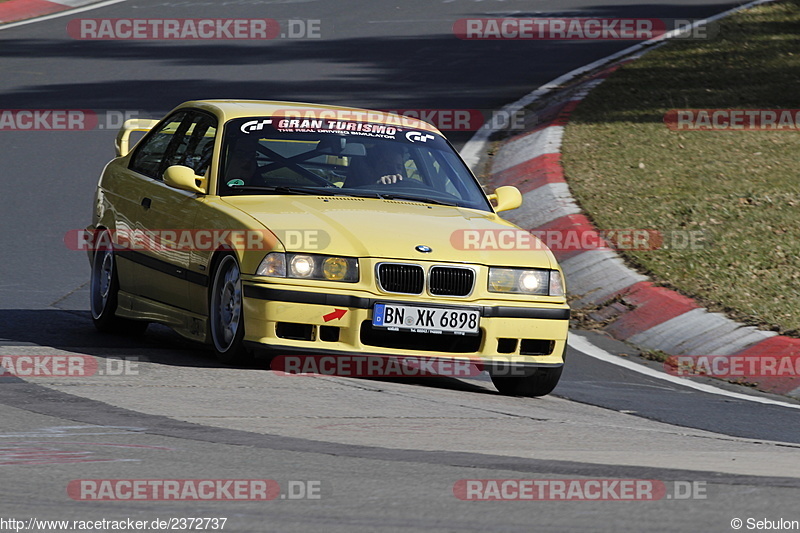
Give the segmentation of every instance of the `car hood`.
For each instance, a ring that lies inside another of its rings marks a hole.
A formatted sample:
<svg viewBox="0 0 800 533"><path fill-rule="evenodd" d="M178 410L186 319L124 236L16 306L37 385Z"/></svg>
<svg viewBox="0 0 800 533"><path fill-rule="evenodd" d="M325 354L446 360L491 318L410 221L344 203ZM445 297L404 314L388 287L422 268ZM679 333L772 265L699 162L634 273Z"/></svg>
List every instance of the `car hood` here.
<svg viewBox="0 0 800 533"><path fill-rule="evenodd" d="M224 202L242 211L276 234L288 251L341 255L345 256L473 263L491 265L511 265L550 269L554 263L551 253L536 239L534 249L464 249L462 231L467 230L512 230L516 227L493 213L470 209L435 205L409 201L333 196L260 196L223 197ZM415 249L420 245L431 247L431 253L421 253Z"/></svg>

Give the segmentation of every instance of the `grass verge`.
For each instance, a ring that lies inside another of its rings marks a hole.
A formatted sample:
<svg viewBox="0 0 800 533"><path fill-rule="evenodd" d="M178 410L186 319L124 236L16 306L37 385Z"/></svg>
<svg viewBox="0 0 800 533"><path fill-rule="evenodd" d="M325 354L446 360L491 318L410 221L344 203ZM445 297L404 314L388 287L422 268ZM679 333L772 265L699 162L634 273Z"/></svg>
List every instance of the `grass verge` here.
<svg viewBox="0 0 800 533"><path fill-rule="evenodd" d="M621 68L587 96L570 119L563 142L563 162L569 186L584 210L600 229L648 228L665 232L702 232L703 242L694 249L666 249L622 252L631 264L656 280L740 321L796 336L800 334L800 151L800 131L672 131L663 123L666 112L676 109L800 109L800 0L789 0L741 12L718 23L716 36L706 41L674 41Z"/></svg>

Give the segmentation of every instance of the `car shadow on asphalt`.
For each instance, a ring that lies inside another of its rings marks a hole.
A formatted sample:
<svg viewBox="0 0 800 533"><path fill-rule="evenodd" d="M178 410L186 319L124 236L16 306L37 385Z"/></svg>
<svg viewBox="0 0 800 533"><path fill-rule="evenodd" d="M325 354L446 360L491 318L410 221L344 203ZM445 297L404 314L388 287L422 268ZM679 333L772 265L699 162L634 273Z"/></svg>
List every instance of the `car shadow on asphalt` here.
<svg viewBox="0 0 800 533"><path fill-rule="evenodd" d="M217 361L210 347L184 339L169 328L156 324L151 324L143 335L116 335L100 333L94 328L89 311L48 309L38 310L0 309L0 356L19 354L23 346L25 355L31 355L31 347L52 348L100 358L120 358L171 366L202 368L231 368L232 366ZM465 392L497 394L493 391L469 382L446 376L374 378L346 377L370 383L386 382ZM272 356L260 355L248 364L235 367L273 372L270 366Z"/></svg>
<svg viewBox="0 0 800 533"><path fill-rule="evenodd" d="M36 346L47 347L98 357L129 358L176 366L199 367L218 367L223 368L227 366L215 360L211 349L203 345L186 340L167 327L151 323L143 335L115 335L98 332L93 325L89 311L81 311L50 309L35 310L1 309L0 314L0 353L16 353L9 347L26 347L25 353L30 353L30 347Z"/></svg>

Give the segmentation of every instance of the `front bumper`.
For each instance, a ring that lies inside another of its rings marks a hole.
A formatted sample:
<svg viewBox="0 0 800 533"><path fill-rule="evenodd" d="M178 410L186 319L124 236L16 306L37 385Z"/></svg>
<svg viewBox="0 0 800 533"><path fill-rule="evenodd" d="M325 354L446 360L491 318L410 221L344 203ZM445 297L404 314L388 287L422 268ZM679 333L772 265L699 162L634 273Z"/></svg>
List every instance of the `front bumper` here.
<svg viewBox="0 0 800 533"><path fill-rule="evenodd" d="M245 281L243 285L245 328L245 342L254 347L265 348L276 354L340 354L412 355L480 361L484 364L513 365L517 367L550 367L563 365L568 330L569 308L566 304L538 304L524 306L518 301L481 300L437 302L393 295L380 297L367 293L325 293L296 286L286 286ZM459 336L428 333L389 332L371 327L374 304L379 302L461 308L468 307L480 310L480 333L476 336Z"/></svg>

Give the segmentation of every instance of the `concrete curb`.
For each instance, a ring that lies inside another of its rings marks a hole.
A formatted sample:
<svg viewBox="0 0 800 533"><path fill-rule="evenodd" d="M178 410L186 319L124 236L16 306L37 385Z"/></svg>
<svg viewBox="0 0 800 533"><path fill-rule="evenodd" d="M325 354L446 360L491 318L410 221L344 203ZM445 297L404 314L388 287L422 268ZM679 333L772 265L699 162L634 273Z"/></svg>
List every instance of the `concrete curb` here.
<svg viewBox="0 0 800 533"><path fill-rule="evenodd" d="M574 306L593 305L599 309L591 315L611 323L604 329L614 337L644 348L660 350L670 355L700 355L774 357L800 357L800 339L789 338L738 323L718 313L710 312L691 299L671 290L656 286L645 276L627 267L622 258L609 248L553 250L565 273L570 294L577 296ZM640 54L615 64L573 89L572 96L553 105L545 115L551 118L533 130L511 137L500 145L490 164L488 190L503 185L515 185L523 192L524 206L505 215L508 220L529 231L554 231L597 232L570 194L561 163L561 140L570 115L584 97L623 63L639 58ZM744 376L745 380L761 390L800 398L800 376Z"/></svg>
<svg viewBox="0 0 800 533"><path fill-rule="evenodd" d="M29 19L51 14L76 8L99 2L101 0L11 0L7 2L0 3L0 26L10 23Z"/></svg>

